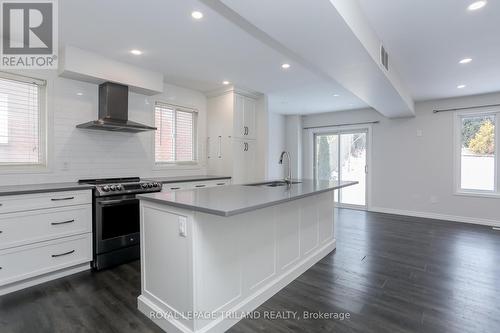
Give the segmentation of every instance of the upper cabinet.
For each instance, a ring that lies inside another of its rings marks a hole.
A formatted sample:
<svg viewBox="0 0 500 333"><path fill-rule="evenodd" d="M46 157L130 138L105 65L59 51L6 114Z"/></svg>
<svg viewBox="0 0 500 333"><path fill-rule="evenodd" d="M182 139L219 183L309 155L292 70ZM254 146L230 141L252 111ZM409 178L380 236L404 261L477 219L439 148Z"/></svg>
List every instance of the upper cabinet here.
<svg viewBox="0 0 500 333"><path fill-rule="evenodd" d="M236 138L251 139L256 139L256 99L235 93L234 96L234 135Z"/></svg>

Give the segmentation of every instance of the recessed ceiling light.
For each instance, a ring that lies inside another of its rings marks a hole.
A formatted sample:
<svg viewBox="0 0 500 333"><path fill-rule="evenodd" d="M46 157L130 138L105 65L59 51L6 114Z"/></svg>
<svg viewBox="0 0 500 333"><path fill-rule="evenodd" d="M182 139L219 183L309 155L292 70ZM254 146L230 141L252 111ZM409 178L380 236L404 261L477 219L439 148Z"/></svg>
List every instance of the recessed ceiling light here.
<svg viewBox="0 0 500 333"><path fill-rule="evenodd" d="M471 62L473 60L470 58L465 58L461 60L458 62L461 64L467 64Z"/></svg>
<svg viewBox="0 0 500 333"><path fill-rule="evenodd" d="M478 10L486 6L487 2L486 0L481 0L479 1L473 2L473 3L469 5L467 9L470 11L473 11Z"/></svg>
<svg viewBox="0 0 500 333"><path fill-rule="evenodd" d="M339 97L341 95L337 94L332 95L335 97Z"/></svg>
<svg viewBox="0 0 500 333"><path fill-rule="evenodd" d="M291 65L287 63L284 63L281 65L282 69L288 69L292 66Z"/></svg>
<svg viewBox="0 0 500 333"><path fill-rule="evenodd" d="M141 51L137 49L132 49L130 52L131 54L136 55L142 55L142 51Z"/></svg>
<svg viewBox="0 0 500 333"><path fill-rule="evenodd" d="M225 85L229 85L231 83L229 81L225 80L221 82L223 83L221 84Z"/></svg>
<svg viewBox="0 0 500 333"><path fill-rule="evenodd" d="M458 89L462 89L466 87L466 85L465 84L461 84L457 86Z"/></svg>
<svg viewBox="0 0 500 333"><path fill-rule="evenodd" d="M203 18L203 13L199 11L193 11L191 14L191 15L194 19L199 20Z"/></svg>
<svg viewBox="0 0 500 333"><path fill-rule="evenodd" d="M81 92L77 92L76 95L81 96L83 96L83 93Z"/></svg>

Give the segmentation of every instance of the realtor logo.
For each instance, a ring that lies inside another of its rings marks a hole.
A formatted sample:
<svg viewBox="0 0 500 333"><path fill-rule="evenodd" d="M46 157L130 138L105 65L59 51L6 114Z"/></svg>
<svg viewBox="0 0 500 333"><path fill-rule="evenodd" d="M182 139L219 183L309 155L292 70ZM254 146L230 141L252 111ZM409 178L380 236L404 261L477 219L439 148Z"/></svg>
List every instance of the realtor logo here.
<svg viewBox="0 0 500 333"><path fill-rule="evenodd" d="M0 0L1 8L1 12L0 16L2 20L1 27L1 56L0 67L4 69L57 69L57 4L56 0L34 0L28 1L16 0Z"/></svg>

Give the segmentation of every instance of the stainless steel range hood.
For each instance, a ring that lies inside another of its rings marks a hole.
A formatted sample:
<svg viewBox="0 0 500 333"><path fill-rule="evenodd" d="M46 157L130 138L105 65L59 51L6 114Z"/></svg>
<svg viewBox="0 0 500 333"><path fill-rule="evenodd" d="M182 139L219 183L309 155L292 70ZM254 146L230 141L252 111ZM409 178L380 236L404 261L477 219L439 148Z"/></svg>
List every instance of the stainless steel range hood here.
<svg viewBox="0 0 500 333"><path fill-rule="evenodd" d="M127 86L109 82L99 85L99 104L98 117L100 119L77 125L76 128L99 130L136 133L145 131L156 130L156 127L153 127L128 120L128 88Z"/></svg>

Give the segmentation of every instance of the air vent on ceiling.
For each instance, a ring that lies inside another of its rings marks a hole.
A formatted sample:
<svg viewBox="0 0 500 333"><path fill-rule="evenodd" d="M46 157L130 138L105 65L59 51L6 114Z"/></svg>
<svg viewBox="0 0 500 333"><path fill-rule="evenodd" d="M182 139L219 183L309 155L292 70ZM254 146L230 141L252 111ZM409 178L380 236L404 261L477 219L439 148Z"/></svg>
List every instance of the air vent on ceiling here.
<svg viewBox="0 0 500 333"><path fill-rule="evenodd" d="M389 58L388 54L383 45L381 45L381 63L386 70L389 70Z"/></svg>

